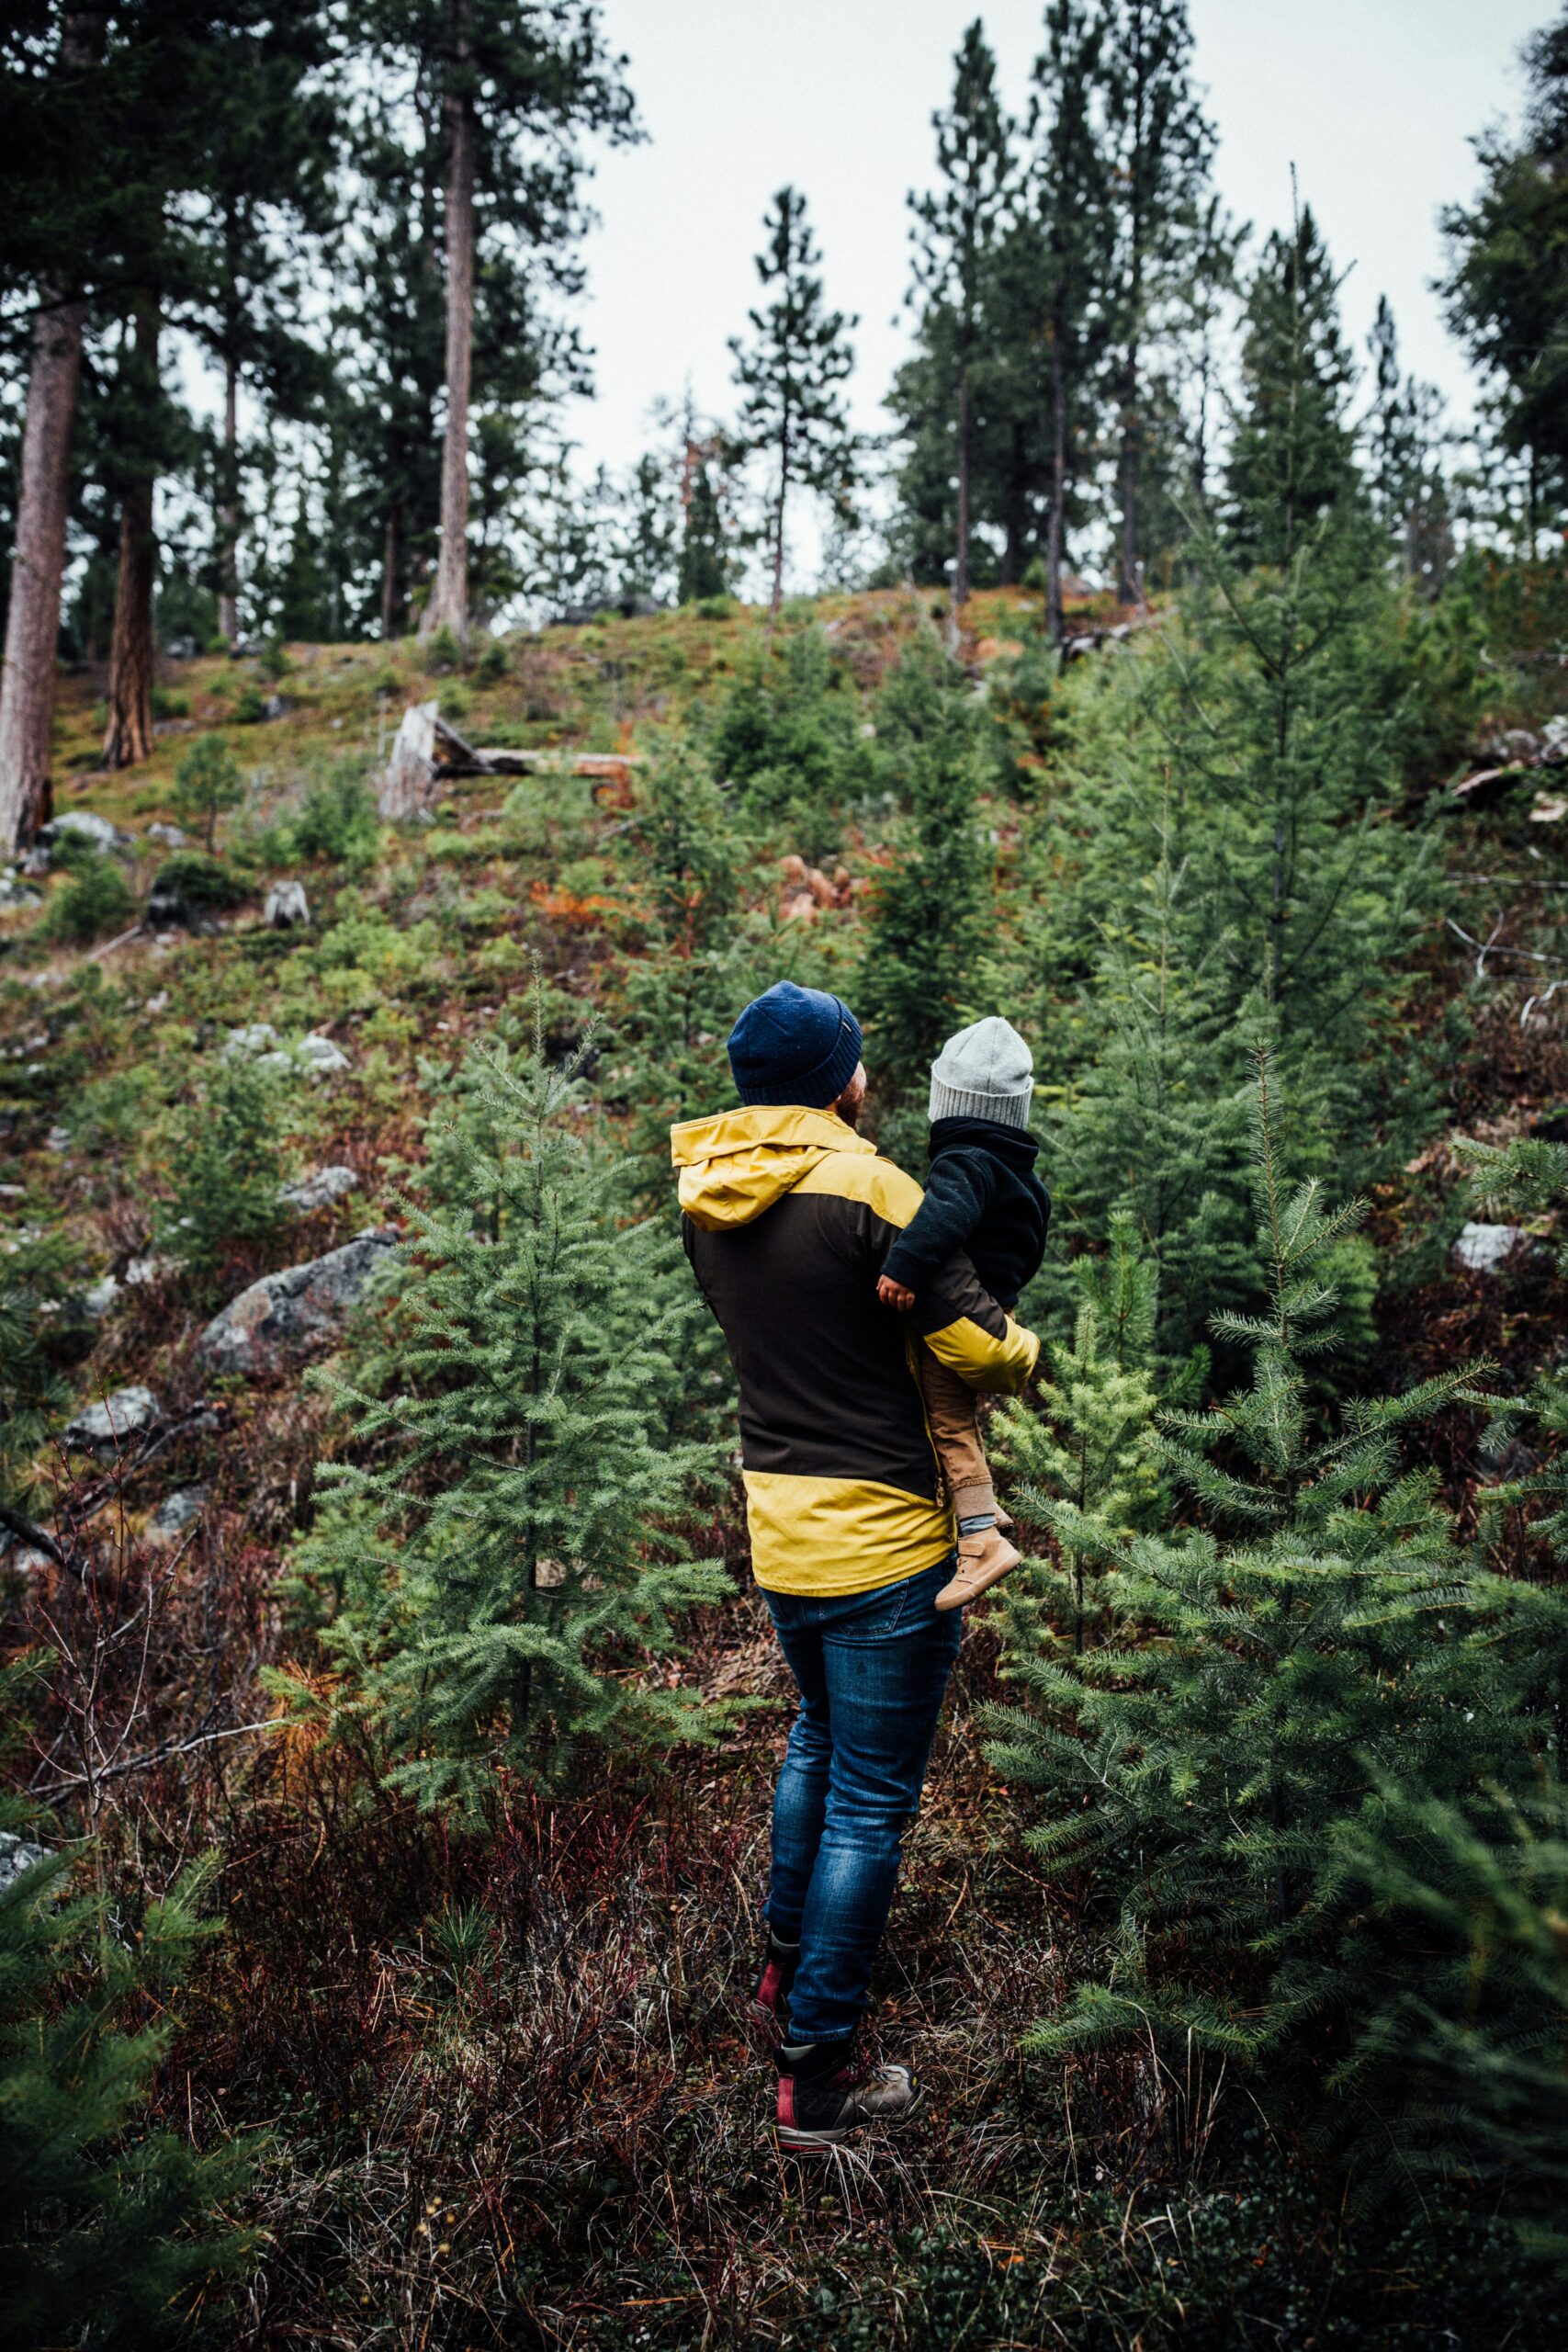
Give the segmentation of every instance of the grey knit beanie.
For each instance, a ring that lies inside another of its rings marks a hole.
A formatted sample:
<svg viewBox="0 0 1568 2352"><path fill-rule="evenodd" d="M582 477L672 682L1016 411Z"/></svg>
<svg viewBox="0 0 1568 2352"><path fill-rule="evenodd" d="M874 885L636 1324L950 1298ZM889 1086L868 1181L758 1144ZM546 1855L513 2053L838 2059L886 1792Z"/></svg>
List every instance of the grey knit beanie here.
<svg viewBox="0 0 1568 2352"><path fill-rule="evenodd" d="M932 1066L929 1114L931 1121L956 1116L978 1117L1022 1128L1027 1126L1033 1084L1032 1055L1026 1043L1004 1018L990 1015L962 1030L947 1041Z"/></svg>

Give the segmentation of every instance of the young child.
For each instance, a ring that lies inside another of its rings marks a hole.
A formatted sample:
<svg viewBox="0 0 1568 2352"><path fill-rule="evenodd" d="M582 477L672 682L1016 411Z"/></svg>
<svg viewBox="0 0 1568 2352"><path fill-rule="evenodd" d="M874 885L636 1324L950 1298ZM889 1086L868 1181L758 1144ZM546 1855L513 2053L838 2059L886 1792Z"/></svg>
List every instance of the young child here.
<svg viewBox="0 0 1568 2352"><path fill-rule="evenodd" d="M950 1037L932 1067L930 1102L931 1159L922 1206L889 1250L876 1288L883 1302L905 1312L913 1306L922 1284L955 1252L966 1253L980 1281L1000 1306L1010 1311L1042 1262L1051 1211L1049 1194L1032 1170L1039 1147L1026 1130L1033 1081L1030 1047L1004 1019L992 1015ZM1001 1532L997 1500L978 1429L976 1396L922 1345L918 1355L929 1423L957 1521L959 1535L957 1572L936 1597L936 1608L948 1611L973 1600L1016 1566L1021 1555Z"/></svg>

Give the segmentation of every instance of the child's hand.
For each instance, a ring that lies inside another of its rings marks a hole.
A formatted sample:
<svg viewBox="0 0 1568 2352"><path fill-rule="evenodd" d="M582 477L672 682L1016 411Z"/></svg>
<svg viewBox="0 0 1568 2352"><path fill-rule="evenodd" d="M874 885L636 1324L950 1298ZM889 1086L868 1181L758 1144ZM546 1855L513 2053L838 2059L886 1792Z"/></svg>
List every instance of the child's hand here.
<svg viewBox="0 0 1568 2352"><path fill-rule="evenodd" d="M900 1312L908 1312L916 1304L916 1294L910 1289L884 1273L878 1280L877 1294L881 1303L894 1307Z"/></svg>

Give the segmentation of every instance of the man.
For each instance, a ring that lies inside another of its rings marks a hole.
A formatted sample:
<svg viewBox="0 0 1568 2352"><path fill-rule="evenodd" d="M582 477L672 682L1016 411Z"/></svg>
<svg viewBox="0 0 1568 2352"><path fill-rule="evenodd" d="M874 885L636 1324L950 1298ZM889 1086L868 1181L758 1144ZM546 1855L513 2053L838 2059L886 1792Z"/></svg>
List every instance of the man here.
<svg viewBox="0 0 1568 2352"><path fill-rule="evenodd" d="M914 1369L910 1330L974 1388L1017 1391L1033 1370L1039 1342L996 1306L959 1256L927 1284L908 1317L883 1307L875 1289L886 1253L920 1204L921 1190L854 1132L865 1089L859 1023L837 997L782 981L742 1011L728 1044L741 1109L677 1125L671 1133L685 1246L696 1278L724 1332L736 1375L753 1566L801 1699L774 1800L767 1953L753 2007L779 2037L778 2139L801 2152L829 2147L862 2122L903 2120L919 2103L919 2086L908 2066L857 2069L852 2053L907 1834L915 1817L962 1617L932 1606L953 1567L954 1536Z"/></svg>

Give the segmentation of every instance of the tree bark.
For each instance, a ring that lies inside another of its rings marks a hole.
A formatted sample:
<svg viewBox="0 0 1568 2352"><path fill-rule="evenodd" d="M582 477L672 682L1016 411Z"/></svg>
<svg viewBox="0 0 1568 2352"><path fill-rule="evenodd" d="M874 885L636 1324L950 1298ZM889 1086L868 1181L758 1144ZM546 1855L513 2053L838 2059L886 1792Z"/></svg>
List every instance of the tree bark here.
<svg viewBox="0 0 1568 2352"><path fill-rule="evenodd" d="M1052 455L1051 492L1047 532L1045 621L1047 635L1059 644L1064 635L1062 579L1066 487L1066 387L1059 332L1054 325L1050 331L1050 371L1052 418Z"/></svg>
<svg viewBox="0 0 1568 2352"><path fill-rule="evenodd" d="M59 625L68 513L70 447L79 389L85 303L62 300L59 289L41 288L33 335L19 480L16 538L0 685L0 852L14 852L28 843L51 815L51 755ZM106 12L101 6L75 7L65 13L58 54L61 72L82 72L102 56Z"/></svg>
<svg viewBox="0 0 1568 2352"><path fill-rule="evenodd" d="M435 580L423 616L420 634L425 638L446 625L463 641L468 632L468 437L473 340L475 124L467 73L471 51L468 0L454 0L456 86L448 89L443 102L448 134L448 166L445 205L446 415L443 456L440 550Z"/></svg>
<svg viewBox="0 0 1568 2352"><path fill-rule="evenodd" d="M1126 358L1122 413L1118 464L1120 518L1119 602L1141 605L1144 600L1142 570L1138 556L1136 509L1137 505L1141 430L1137 406L1139 352L1136 340L1130 344Z"/></svg>
<svg viewBox="0 0 1568 2352"><path fill-rule="evenodd" d="M118 560L107 698L108 716L101 763L111 770L136 763L150 756L154 742L152 701L153 678L152 589L155 551L152 520L154 477L141 463L127 479L121 500ZM160 311L155 297L138 298L130 365L136 389L149 399L156 393Z"/></svg>
<svg viewBox="0 0 1568 2352"><path fill-rule="evenodd" d="M26 845L51 815L51 752L59 623L68 505L70 446L78 394L85 303L54 303L46 290L35 326L22 448L17 531L0 690L0 849L10 854Z"/></svg>
<svg viewBox="0 0 1568 2352"><path fill-rule="evenodd" d="M383 575L380 614L380 632L383 642L389 641L397 634L402 605L400 585L401 535L401 500L394 496L389 503L384 526L383 552Z"/></svg>
<svg viewBox="0 0 1568 2352"><path fill-rule="evenodd" d="M960 636L960 609L968 603L970 592L969 565L971 483L970 480L968 361L966 356L961 360L958 392L957 426L957 506L953 591L949 636L951 649L956 655Z"/></svg>
<svg viewBox="0 0 1568 2352"><path fill-rule="evenodd" d="M220 582L218 603L218 628L231 649L238 643L237 560L239 528L237 478L237 411L238 367L231 352L225 359L225 398L221 481L217 512Z"/></svg>
<svg viewBox="0 0 1568 2352"><path fill-rule="evenodd" d="M780 479L773 519L773 573L768 628L770 634L781 610L785 537L785 515L791 447L791 437L786 419L780 444Z"/></svg>

